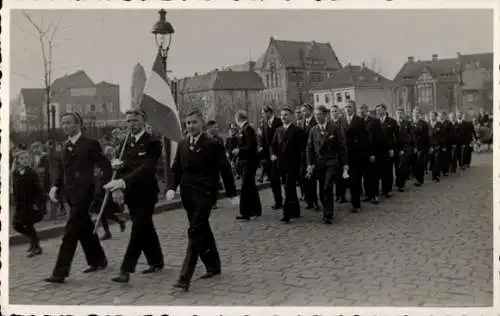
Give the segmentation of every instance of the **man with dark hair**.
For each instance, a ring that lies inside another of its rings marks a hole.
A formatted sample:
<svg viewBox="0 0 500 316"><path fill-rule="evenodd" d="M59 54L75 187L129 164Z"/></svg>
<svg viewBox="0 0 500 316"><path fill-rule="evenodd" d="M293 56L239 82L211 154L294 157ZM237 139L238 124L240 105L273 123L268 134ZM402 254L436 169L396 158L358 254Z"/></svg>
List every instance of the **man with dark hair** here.
<svg viewBox="0 0 500 316"><path fill-rule="evenodd" d="M61 115L61 125L63 130L68 137L62 156L62 160L54 166L54 175L49 195L50 199L56 204L61 198L69 204L70 209L65 231L59 251L57 261L51 277L44 279L50 283L63 283L69 275L72 261L79 241L81 243L89 267L83 273L90 273L105 268L108 263L103 249L96 234L93 233L94 227L89 211L94 195L95 184L94 179L94 168L99 167L103 173L103 180L106 181L111 178L112 171L109 162L103 154L99 142L82 135L82 118L78 113L69 112Z"/></svg>
<svg viewBox="0 0 500 316"><path fill-rule="evenodd" d="M281 111L281 119L284 125L277 129L271 144L271 160L276 163L280 176L283 180L285 192L285 202L283 208L283 217L281 221L288 223L290 219L300 217L300 206L297 194L297 182L300 175L302 142L303 136L303 131L293 123L293 113L290 108L284 107Z"/></svg>
<svg viewBox="0 0 500 316"><path fill-rule="evenodd" d="M331 122L327 122L328 110L325 106L318 106L315 110L315 116L318 124L312 128L308 138L307 151L307 162L308 164L306 177L311 177L315 171L320 184L320 197L323 207L323 222L326 224L331 224L334 217L334 208L333 189L335 180L338 176L338 171L343 169L343 178L347 178L349 170L347 156L344 143L344 138L340 127Z"/></svg>
<svg viewBox="0 0 500 316"><path fill-rule="evenodd" d="M306 152L307 142L311 129L318 123L314 117L313 112L313 107L309 104L303 104L301 108L303 119L304 139L302 152L303 152L302 172L302 176L304 185L305 200L307 205L305 209L314 209L319 212L319 208L317 192L318 181L317 177L314 172L309 178L305 177L307 168L307 161Z"/></svg>
<svg viewBox="0 0 500 316"><path fill-rule="evenodd" d="M220 136L217 122L214 120L210 120L205 124L205 128L207 136L211 138L220 146L222 146L222 149L225 150L224 145L224 141ZM220 177L217 186L218 190L222 190L222 183L220 179ZM217 201L216 201L213 207L213 209L217 209Z"/></svg>
<svg viewBox="0 0 500 316"><path fill-rule="evenodd" d="M241 198L240 209L240 215L235 218L239 220L248 220L253 216L262 216L262 207L259 193L256 184L256 172L258 164L257 145L257 137L254 129L248 122L248 117L246 111L238 110L235 115L235 119L240 131L238 139L238 148L233 150L233 154L238 157L242 173L242 181L240 197Z"/></svg>
<svg viewBox="0 0 500 316"><path fill-rule="evenodd" d="M382 193L386 198L390 198L392 195L392 189L394 181L394 169L396 142L398 131L398 124L394 119L388 116L386 105L384 103L377 105L376 109L382 128L383 145L379 152L380 161L382 186Z"/></svg>
<svg viewBox="0 0 500 316"><path fill-rule="evenodd" d="M334 104L330 109L330 122L339 128L343 137L345 137L345 129L346 122L345 121L342 114L342 111L339 106ZM336 201L341 204L346 203L346 192L348 185L348 180L340 176L335 179L336 184L335 185L335 189ZM339 175L338 171L336 175Z"/></svg>
<svg viewBox="0 0 500 316"><path fill-rule="evenodd" d="M459 127L460 142L462 145L461 156L462 166L461 164L462 170L464 170L470 167L472 155L472 142L477 139L477 137L472 120L467 120L465 113L461 112L457 112L457 116Z"/></svg>
<svg viewBox="0 0 500 316"><path fill-rule="evenodd" d="M415 179L416 179L415 186L420 187L424 182L425 171L426 169L427 156L429 153L430 144L429 129L429 124L425 121L423 113L417 108L413 111L412 134L414 138L413 145L413 168Z"/></svg>
<svg viewBox="0 0 500 316"><path fill-rule="evenodd" d="M438 115L438 120L442 123L443 127L443 131L445 139L441 153L441 171L444 177L449 175L451 165L453 145L454 139L454 128L452 123L448 119L446 112L442 111Z"/></svg>
<svg viewBox="0 0 500 316"><path fill-rule="evenodd" d="M104 185L104 189L111 191L113 201L119 205L127 204L132 222L130 237L120 270L120 275L111 280L120 283L128 283L130 279L130 274L135 272L138 260L143 252L150 267L141 272L147 275L162 270L164 266L164 258L153 220L154 209L158 199L159 188L156 176L156 166L162 152L162 145L159 139L146 131L146 114L141 110L131 110L126 113L126 119L129 126L130 134L126 144L122 144L125 148L122 160L114 160L112 164L117 173L117 179Z"/></svg>
<svg viewBox="0 0 500 316"><path fill-rule="evenodd" d="M367 148L367 164L364 169L363 178L363 183L365 194L364 202L370 202L373 204L378 204L380 173L380 166L378 152L383 143L382 128L380 121L372 116L371 116L367 105L363 103L360 107L360 117L365 121L368 135Z"/></svg>
<svg viewBox="0 0 500 316"><path fill-rule="evenodd" d="M216 185L222 175L227 197L235 197L231 200L234 205L238 203L236 188L230 165L226 157L223 147L212 139L202 132L203 117L197 110L186 114L186 124L188 135L180 144L172 168L172 177L168 179L166 195L166 200L173 200L176 188L180 185L182 203L186 211L189 223L188 234L188 246L179 279L174 286L187 292L199 257L205 266L207 271L201 278L205 280L221 273L221 263L215 240L209 222L212 206L217 198Z"/></svg>
<svg viewBox="0 0 500 316"><path fill-rule="evenodd" d="M430 139L431 145L429 153L431 155L432 175L432 180L439 182L440 180L441 171L444 155L442 155L446 152L447 138L446 132L443 123L438 120L437 112L431 110L430 115Z"/></svg>
<svg viewBox="0 0 500 316"><path fill-rule="evenodd" d="M411 124L406 118L404 111L401 108L396 111L396 121L398 125L396 140L395 166L396 172L396 185L399 192L404 192L406 182L408 178L410 164L412 152L412 145L413 139L411 129Z"/></svg>
<svg viewBox="0 0 500 316"><path fill-rule="evenodd" d="M275 203L272 207L275 210L282 208L283 200L281 189L281 183L279 173L277 169L276 163L270 160L270 149L276 130L283 125L283 124L280 118L275 117L274 111L270 106L266 106L263 110L263 119L260 127L261 131L260 141L262 162L263 168L263 174L266 173L270 181L272 191Z"/></svg>

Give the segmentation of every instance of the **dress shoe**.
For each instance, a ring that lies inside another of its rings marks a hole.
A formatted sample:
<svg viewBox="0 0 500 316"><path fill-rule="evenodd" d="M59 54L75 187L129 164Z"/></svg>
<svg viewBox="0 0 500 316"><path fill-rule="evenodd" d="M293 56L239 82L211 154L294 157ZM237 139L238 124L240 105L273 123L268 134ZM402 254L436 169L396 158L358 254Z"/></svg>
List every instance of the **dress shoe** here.
<svg viewBox="0 0 500 316"><path fill-rule="evenodd" d="M125 220L121 220L120 222L119 220L120 231L123 232L124 232L126 228L126 224Z"/></svg>
<svg viewBox="0 0 500 316"><path fill-rule="evenodd" d="M173 288L184 290L182 291L187 292L189 289L189 282L185 282L185 281L180 280L172 286L175 287Z"/></svg>
<svg viewBox="0 0 500 316"><path fill-rule="evenodd" d="M84 270L83 273L87 274L88 273L97 272L95 271L101 270L106 268L108 263L106 261L103 265L97 266L91 266Z"/></svg>
<svg viewBox="0 0 500 316"><path fill-rule="evenodd" d="M150 267L142 271L142 274L149 274L158 272L162 270L163 268L163 266L150 266Z"/></svg>
<svg viewBox="0 0 500 316"><path fill-rule="evenodd" d="M422 183L420 182L415 182L414 185L418 187L421 187L422 185Z"/></svg>
<svg viewBox="0 0 500 316"><path fill-rule="evenodd" d="M359 213L360 212L360 208L352 208L351 211L351 213Z"/></svg>
<svg viewBox="0 0 500 316"><path fill-rule="evenodd" d="M274 204L272 207L273 210L278 210L282 208L282 204Z"/></svg>
<svg viewBox="0 0 500 316"><path fill-rule="evenodd" d="M118 283L128 283L130 280L130 274L128 273L122 273L117 277L112 278L112 281Z"/></svg>
<svg viewBox="0 0 500 316"><path fill-rule="evenodd" d="M50 276L52 277L45 278L44 281L50 283L63 283L65 282L65 278L64 277L54 276Z"/></svg>
<svg viewBox="0 0 500 316"><path fill-rule="evenodd" d="M323 221L324 225L325 224L331 225L332 223L332 219L330 219L324 218Z"/></svg>
<svg viewBox="0 0 500 316"><path fill-rule="evenodd" d="M405 191L405 189L401 187L399 189L398 187L398 192L402 192L401 193Z"/></svg>
<svg viewBox="0 0 500 316"><path fill-rule="evenodd" d="M379 204L379 202L378 197L374 197L371 201L372 204L375 205Z"/></svg>
<svg viewBox="0 0 500 316"><path fill-rule="evenodd" d="M243 220L247 221L251 219L250 218L249 216L245 216L239 215L241 216L236 216L236 219L239 220Z"/></svg>
<svg viewBox="0 0 500 316"><path fill-rule="evenodd" d="M386 198L391 198L392 197L392 193L390 192L388 192L384 194Z"/></svg>
<svg viewBox="0 0 500 316"><path fill-rule="evenodd" d="M214 210L218 209L218 206L216 205L215 204L212 208L212 210Z"/></svg>
<svg viewBox="0 0 500 316"><path fill-rule="evenodd" d="M371 202L372 200L372 198L366 197L361 201L366 202Z"/></svg>
<svg viewBox="0 0 500 316"><path fill-rule="evenodd" d="M42 254L42 248L38 246L38 247L33 248L33 250L26 256L29 258L31 258Z"/></svg>
<svg viewBox="0 0 500 316"><path fill-rule="evenodd" d="M221 271L219 270L217 271L211 271L206 273L199 278L201 279L208 279L221 274Z"/></svg>
<svg viewBox="0 0 500 316"><path fill-rule="evenodd" d="M283 218L279 220L282 222L287 223L291 222L290 221L290 219L288 218Z"/></svg>
<svg viewBox="0 0 500 316"><path fill-rule="evenodd" d="M30 253L30 251L31 253L34 248L35 247L34 244L30 244L29 248L25 251L29 253Z"/></svg>

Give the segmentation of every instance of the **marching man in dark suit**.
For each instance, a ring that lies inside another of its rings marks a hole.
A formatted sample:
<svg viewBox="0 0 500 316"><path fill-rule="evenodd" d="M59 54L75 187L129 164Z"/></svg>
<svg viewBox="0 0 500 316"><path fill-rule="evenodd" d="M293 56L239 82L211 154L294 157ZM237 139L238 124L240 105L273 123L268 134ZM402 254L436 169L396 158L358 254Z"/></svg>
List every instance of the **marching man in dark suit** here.
<svg viewBox="0 0 500 316"><path fill-rule="evenodd" d="M456 173L459 160L461 151L459 141L459 126L454 112L450 112L448 115L448 120L451 126L451 134L450 138L451 146L449 158L450 158L450 173Z"/></svg>
<svg viewBox="0 0 500 316"><path fill-rule="evenodd" d="M428 152L429 152L430 144L429 125L424 119L424 114L418 109L413 110L412 134L414 138L413 146L414 144L413 152L414 156L413 160L414 164L413 169L416 181L414 186L421 186L424 182L425 171L427 167L426 165Z"/></svg>
<svg viewBox="0 0 500 316"><path fill-rule="evenodd" d="M327 122L328 110L325 106L318 106L315 110L315 116L318 124L312 128L309 137L307 147L307 177L311 177L314 171L318 177L320 185L320 197L323 207L323 222L326 224L331 224L334 217L334 203L333 194L334 184L339 172L343 172L342 177L347 180L349 167L341 128L330 122Z"/></svg>
<svg viewBox="0 0 500 316"><path fill-rule="evenodd" d="M330 109L330 122L337 127L338 127L345 142L345 128L346 122L342 111L338 105L333 105ZM337 171L337 177L335 180L335 192L336 198L335 200L341 204L346 203L346 192L348 185L348 179L344 179L343 177L340 177Z"/></svg>
<svg viewBox="0 0 500 316"><path fill-rule="evenodd" d="M394 181L394 164L396 152L396 140L398 132L398 124L394 119L388 116L387 109L385 104L379 104L376 108L378 116L380 120L382 128L383 143L384 145L380 151L380 165L382 173L381 175L382 185L382 193L386 198L390 198L392 195L392 189Z"/></svg>
<svg viewBox="0 0 500 316"><path fill-rule="evenodd" d="M379 150L382 146L383 141L382 128L380 120L371 116L367 105L363 104L360 108L360 116L365 122L368 135L367 148L367 164L363 171L364 171L363 178L363 183L366 197L363 202L370 202L373 204L378 204L380 174L379 169L380 167L378 154Z"/></svg>
<svg viewBox="0 0 500 316"><path fill-rule="evenodd" d="M297 182L300 176L301 164L301 151L302 147L303 131L293 123L293 117L292 110L285 106L281 111L281 118L283 125L276 130L271 147L271 160L277 164L279 171L284 183L285 195L285 203L283 209L283 217L281 221L288 223L290 219L300 217L300 206L297 194Z"/></svg>
<svg viewBox="0 0 500 316"><path fill-rule="evenodd" d="M441 165L443 162L444 154L446 154L447 144L447 138L446 131L442 122L438 121L437 117L437 113L433 111L430 114L430 139L431 145L429 153L431 155L432 173L432 180L439 182L441 173Z"/></svg>
<svg viewBox="0 0 500 316"><path fill-rule="evenodd" d="M270 159L270 149L276 130L283 125L282 120L274 115L274 111L270 106L266 106L263 110L263 120L261 126L261 130L262 132L260 142L261 149L260 153L263 160L263 169L270 179L271 187L275 203L272 208L275 210L281 208L283 204L280 175L275 162Z"/></svg>
<svg viewBox="0 0 500 316"><path fill-rule="evenodd" d="M444 177L449 175L452 157L453 150L454 134L454 128L452 123L448 119L446 112L440 111L438 115L438 119L443 125L444 135L445 139L444 148L445 150L441 152L442 157L441 162L441 171Z"/></svg>
<svg viewBox="0 0 500 316"><path fill-rule="evenodd" d="M305 178L307 166L306 150L308 137L311 130L317 123L314 117L313 112L313 108L310 104L306 104L301 107L301 109L303 120L304 139L303 150L302 174L303 180L306 205L306 209L313 209L319 211L319 208L317 192L318 182L317 178L314 173L310 178Z"/></svg>
<svg viewBox="0 0 500 316"><path fill-rule="evenodd" d="M230 164L222 146L202 132L203 122L203 115L198 111L194 111L187 114L186 118L187 136L179 145L172 169L172 177L168 179L166 196L166 200L173 200L176 188L180 185L181 199L189 220L188 237L188 246L179 279L174 287L187 291L189 287L199 257L205 265L207 273L200 278L205 279L210 278L221 273L221 263L215 240L209 223L209 219L212 207L217 198L217 184L221 175L223 180L227 197L232 197L233 206L238 203L236 188Z"/></svg>
<svg viewBox="0 0 500 316"><path fill-rule="evenodd" d="M155 206L158 200L159 188L156 176L156 166L162 151L161 141L146 131L146 114L141 110L131 110L126 113L126 119L131 131L126 144L121 144L126 147L121 161L117 159L112 162L112 166L117 172L117 179L111 181L102 187L112 192L113 201L119 205L127 204L132 222L130 238L120 270L120 275L111 280L120 283L128 283L130 279L130 274L134 273L141 253L145 255L149 267L141 273L148 274L158 272L164 268L164 259L159 239L153 221L153 214Z"/></svg>
<svg viewBox="0 0 500 316"><path fill-rule="evenodd" d="M462 147L461 148L460 161L462 162L461 166L463 170L470 167L472 154L472 142L477 139L477 135L476 135L473 123L469 120L466 120L466 115L462 112L457 112L457 116L459 132L460 143Z"/></svg>
<svg viewBox="0 0 500 316"><path fill-rule="evenodd" d="M413 140L411 128L411 124L406 118L403 110L399 108L396 112L396 120L398 125L396 141L397 153L395 156L396 180L396 185L399 192L404 192L405 188L405 185L409 175L408 176L409 171L412 152L412 144Z"/></svg>
<svg viewBox="0 0 500 316"><path fill-rule="evenodd" d="M240 131L238 139L238 148L233 150L233 154L238 156L240 162L242 175L242 181L240 197L241 201L240 206L240 215L235 218L239 220L249 220L251 216L262 216L262 208L259 193L256 184L256 172L258 163L257 146L257 137L254 129L249 125L246 111L239 110L235 115L235 119Z"/></svg>
<svg viewBox="0 0 500 316"><path fill-rule="evenodd" d="M55 203L59 202L59 197L69 204L70 209L65 231L59 251L57 261L51 277L45 279L46 282L55 283L63 283L69 275L72 261L79 241L81 243L89 267L82 272L89 273L105 268L108 263L102 247L96 234L93 234L94 224L89 213L89 207L91 206L94 195L95 184L94 179L94 168L99 167L103 173L103 179L108 180L111 176L111 167L109 162L103 154L99 142L82 135L81 128L83 121L79 114L71 112L62 114L61 119L61 126L68 138L62 154L62 160L56 164L54 170L53 185L49 193L49 198Z"/></svg>
<svg viewBox="0 0 500 316"><path fill-rule="evenodd" d="M345 142L349 159L349 177L348 181L351 194L351 203L352 207L351 212L355 213L359 212L361 205L360 196L361 198L363 169L366 167L367 155L367 143L369 138L366 126L365 120L356 115L356 104L352 101L345 106L346 118L346 123L344 132L345 136Z"/></svg>

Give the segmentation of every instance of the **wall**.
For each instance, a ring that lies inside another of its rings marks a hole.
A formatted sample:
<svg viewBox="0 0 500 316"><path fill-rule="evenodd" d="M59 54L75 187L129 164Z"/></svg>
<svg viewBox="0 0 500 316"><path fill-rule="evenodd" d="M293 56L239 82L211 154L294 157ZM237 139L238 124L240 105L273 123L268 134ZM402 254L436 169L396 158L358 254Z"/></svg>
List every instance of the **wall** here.
<svg viewBox="0 0 500 316"><path fill-rule="evenodd" d="M313 103L315 106L320 105L324 105L330 108L334 104L335 104L342 108L347 104L349 100L356 100L356 92L354 88L342 88L338 89L332 89L328 91L322 91L314 92L313 95L314 100ZM350 96L349 98L346 98L346 94Z"/></svg>
<svg viewBox="0 0 500 316"><path fill-rule="evenodd" d="M356 88L356 98L355 100L357 105L365 104L371 109L375 109L376 105L383 103L387 106L387 109L390 114L394 114L396 110L399 105L397 99L397 95L395 89L387 88Z"/></svg>

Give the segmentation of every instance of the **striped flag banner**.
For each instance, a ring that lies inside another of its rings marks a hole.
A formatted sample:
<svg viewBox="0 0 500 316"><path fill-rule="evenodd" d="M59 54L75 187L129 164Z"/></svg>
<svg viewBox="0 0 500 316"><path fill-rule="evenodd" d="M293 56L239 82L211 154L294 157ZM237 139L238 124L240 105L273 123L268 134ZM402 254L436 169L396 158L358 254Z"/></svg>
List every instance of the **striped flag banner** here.
<svg viewBox="0 0 500 316"><path fill-rule="evenodd" d="M143 93L141 103L141 109L145 111L147 115L148 121L154 131L159 133L171 142L170 151L170 164L173 163L177 147L177 143L181 141L183 137L181 127L179 112L176 104L167 78L166 71L161 55L160 51L158 51L150 76L147 81Z"/></svg>

